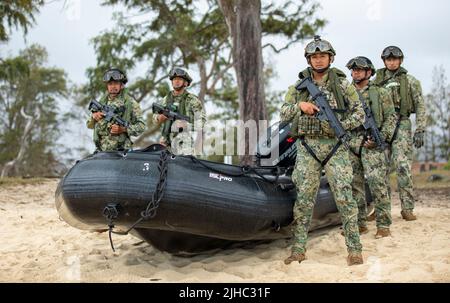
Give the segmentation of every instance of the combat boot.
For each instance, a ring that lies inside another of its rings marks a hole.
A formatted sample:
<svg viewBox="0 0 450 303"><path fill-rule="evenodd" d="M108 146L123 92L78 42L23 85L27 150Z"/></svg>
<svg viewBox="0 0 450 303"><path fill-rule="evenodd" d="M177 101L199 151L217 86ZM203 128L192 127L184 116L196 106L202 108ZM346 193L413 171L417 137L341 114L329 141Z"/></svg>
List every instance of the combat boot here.
<svg viewBox="0 0 450 303"><path fill-rule="evenodd" d="M418 218L414 215L412 210L402 210L401 213L402 218L407 221L412 221L417 219Z"/></svg>
<svg viewBox="0 0 450 303"><path fill-rule="evenodd" d="M359 230L359 234L362 235L360 234L364 234L368 233L368 228L364 226L361 227L360 225ZM345 235L343 230L341 233L342 237L343 236Z"/></svg>
<svg viewBox="0 0 450 303"><path fill-rule="evenodd" d="M289 257L284 260L284 262L287 266L288 265L294 261L298 261L300 263L306 259L306 257L304 253L294 253L293 251Z"/></svg>
<svg viewBox="0 0 450 303"><path fill-rule="evenodd" d="M361 264L363 264L363 258L361 253L353 252L351 254L350 252L347 258L347 262L349 266Z"/></svg>
<svg viewBox="0 0 450 303"><path fill-rule="evenodd" d="M368 216L367 217L367 221L374 221L376 219L376 215L374 211L373 213L372 213Z"/></svg>
<svg viewBox="0 0 450 303"><path fill-rule="evenodd" d="M391 235L389 228L378 228L375 237L377 239L384 237L392 236Z"/></svg>

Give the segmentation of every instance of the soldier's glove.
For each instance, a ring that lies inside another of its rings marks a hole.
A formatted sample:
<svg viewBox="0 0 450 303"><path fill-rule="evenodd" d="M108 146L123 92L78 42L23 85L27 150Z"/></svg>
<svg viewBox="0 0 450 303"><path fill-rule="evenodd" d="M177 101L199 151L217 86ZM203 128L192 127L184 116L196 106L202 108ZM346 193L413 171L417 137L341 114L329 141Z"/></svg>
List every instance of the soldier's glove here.
<svg viewBox="0 0 450 303"><path fill-rule="evenodd" d="M415 148L419 148L423 146L424 144L424 138L425 132L422 130L416 130L415 135L414 133L413 141Z"/></svg>
<svg viewBox="0 0 450 303"><path fill-rule="evenodd" d="M326 121L321 121L320 123L323 134L328 136L330 137L334 137L335 135L334 131L331 127L329 123Z"/></svg>

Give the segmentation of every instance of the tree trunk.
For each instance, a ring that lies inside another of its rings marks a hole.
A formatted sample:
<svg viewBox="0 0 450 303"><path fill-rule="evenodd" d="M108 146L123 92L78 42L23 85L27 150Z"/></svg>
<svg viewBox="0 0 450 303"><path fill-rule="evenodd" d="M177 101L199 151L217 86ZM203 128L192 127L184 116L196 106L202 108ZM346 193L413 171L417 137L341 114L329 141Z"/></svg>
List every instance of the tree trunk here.
<svg viewBox="0 0 450 303"><path fill-rule="evenodd" d="M240 119L246 122L250 120L256 121L257 128L260 120L267 120L267 114L265 104L264 82L263 77L262 36L262 31L260 15L261 13L261 0L219 0L219 4L226 21L232 41L232 50L236 75L238 84L240 115ZM241 156L241 164L248 165L252 163L252 157L250 154L255 151L256 146L251 146L248 139L245 142L245 155ZM260 132L258 128L258 137Z"/></svg>
<svg viewBox="0 0 450 303"><path fill-rule="evenodd" d="M200 89L198 97L200 101L204 104L204 102L207 90L207 82L206 67L205 60L201 57L200 56L197 58L197 62L200 73Z"/></svg>
<svg viewBox="0 0 450 303"><path fill-rule="evenodd" d="M20 113L27 121L24 129L20 143L20 148L18 153L16 157L12 160L6 163L2 170L0 177L1 178L7 177L13 169L17 170L18 165L22 163L27 147L27 140L33 128L35 121L39 120L40 116L40 112L39 108L36 108L36 113L32 116L27 115L22 107Z"/></svg>

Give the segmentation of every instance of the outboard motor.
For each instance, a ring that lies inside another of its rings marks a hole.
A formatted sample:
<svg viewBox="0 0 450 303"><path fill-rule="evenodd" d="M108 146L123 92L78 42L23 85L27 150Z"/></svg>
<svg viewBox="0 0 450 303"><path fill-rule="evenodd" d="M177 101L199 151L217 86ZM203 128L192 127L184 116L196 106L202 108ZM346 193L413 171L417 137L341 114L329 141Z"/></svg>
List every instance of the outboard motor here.
<svg viewBox="0 0 450 303"><path fill-rule="evenodd" d="M292 137L290 123L286 122L278 122L268 127L266 136L261 136L259 139L255 159L255 164L258 166L272 166L289 167L294 166L296 158L296 153L297 151L295 143L296 139Z"/></svg>

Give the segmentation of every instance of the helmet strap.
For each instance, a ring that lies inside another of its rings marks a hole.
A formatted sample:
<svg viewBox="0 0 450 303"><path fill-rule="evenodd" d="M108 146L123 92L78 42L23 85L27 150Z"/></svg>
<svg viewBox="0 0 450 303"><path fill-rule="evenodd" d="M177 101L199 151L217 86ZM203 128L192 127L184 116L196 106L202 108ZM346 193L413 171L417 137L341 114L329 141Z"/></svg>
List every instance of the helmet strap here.
<svg viewBox="0 0 450 303"><path fill-rule="evenodd" d="M369 70L365 69L364 72L365 70L365 77L363 79L357 80L353 79L353 82L356 84L360 84L362 82L369 80L372 75L369 76L367 75Z"/></svg>
<svg viewBox="0 0 450 303"><path fill-rule="evenodd" d="M176 93L180 93L184 92L184 91L187 87L187 82L185 79L183 85L179 87L175 87L173 86L174 91L178 92Z"/></svg>
<svg viewBox="0 0 450 303"><path fill-rule="evenodd" d="M321 74L327 71L330 67L330 65L329 65L325 68L319 69L313 68L311 65L312 70L316 72Z"/></svg>

